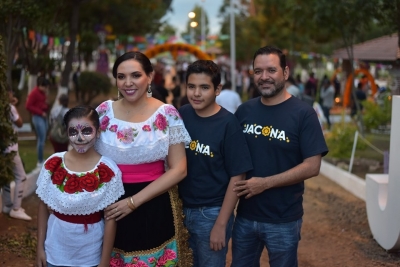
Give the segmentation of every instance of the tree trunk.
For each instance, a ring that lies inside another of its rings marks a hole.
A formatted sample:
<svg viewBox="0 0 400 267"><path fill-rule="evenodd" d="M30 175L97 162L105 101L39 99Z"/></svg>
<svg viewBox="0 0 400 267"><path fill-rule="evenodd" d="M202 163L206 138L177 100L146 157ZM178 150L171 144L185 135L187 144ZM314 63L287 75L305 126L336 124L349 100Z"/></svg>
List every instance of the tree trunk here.
<svg viewBox="0 0 400 267"><path fill-rule="evenodd" d="M56 100L53 105L52 110L60 105L58 101L59 95L64 94L68 95L70 76L72 70L72 66L75 50L76 37L78 33L79 17L79 11L82 0L71 1L72 6L73 5L71 18L70 25L70 44L68 48L67 54L65 58L65 66L63 72L62 70L60 86L59 85L57 95Z"/></svg>
<svg viewBox="0 0 400 267"><path fill-rule="evenodd" d="M68 51L66 57L66 63L63 71L61 77L61 84L60 82L61 87L69 88L68 87L70 78L70 74L72 70L72 64L74 56L75 50L76 37L78 33L79 15L80 1L73 1L73 6L70 24L70 44L68 47Z"/></svg>
<svg viewBox="0 0 400 267"><path fill-rule="evenodd" d="M12 89L12 79L11 75L13 66L13 63L18 45L17 46L18 42L19 33L14 31L16 30L14 29L20 29L21 21L20 17L15 18L11 15L7 18L8 22L6 26L5 41L5 43L4 41L5 46L4 48L6 56L6 62L7 68L6 73L7 83Z"/></svg>

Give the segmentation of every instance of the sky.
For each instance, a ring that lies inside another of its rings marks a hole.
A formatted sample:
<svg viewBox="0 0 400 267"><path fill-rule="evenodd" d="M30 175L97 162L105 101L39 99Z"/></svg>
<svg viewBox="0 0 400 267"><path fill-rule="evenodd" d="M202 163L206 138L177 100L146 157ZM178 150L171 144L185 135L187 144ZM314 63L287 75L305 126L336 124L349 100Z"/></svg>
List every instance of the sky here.
<svg viewBox="0 0 400 267"><path fill-rule="evenodd" d="M206 11L209 20L209 24L210 34L215 34L219 32L220 26L220 21L218 17L219 10L224 0L172 0L171 9L172 7L174 13L170 12L163 18L167 19L168 23L177 28L179 33L185 32L187 23L189 20L188 13L193 10L196 4L203 7Z"/></svg>

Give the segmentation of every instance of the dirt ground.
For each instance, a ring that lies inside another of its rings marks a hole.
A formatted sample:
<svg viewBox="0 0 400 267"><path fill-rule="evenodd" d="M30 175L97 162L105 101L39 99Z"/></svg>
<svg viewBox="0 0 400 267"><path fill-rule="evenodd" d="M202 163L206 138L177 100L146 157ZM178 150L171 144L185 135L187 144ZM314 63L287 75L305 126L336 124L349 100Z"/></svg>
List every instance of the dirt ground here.
<svg viewBox="0 0 400 267"><path fill-rule="evenodd" d="M365 202L355 197L325 177L321 175L307 181L304 202L305 214L303 219L302 238L298 249L299 261L299 266L309 267L330 266L400 266L400 253L388 253L379 246L372 237L367 220ZM27 222L10 218L4 214L0 214L0 267L17 267L34 266L35 245L36 241L37 219L36 213L38 200L34 194L23 200L23 206L29 214L33 217L33 221ZM266 250L263 252L260 266L265 267L269 266ZM227 266L230 266L230 251L227 258Z"/></svg>

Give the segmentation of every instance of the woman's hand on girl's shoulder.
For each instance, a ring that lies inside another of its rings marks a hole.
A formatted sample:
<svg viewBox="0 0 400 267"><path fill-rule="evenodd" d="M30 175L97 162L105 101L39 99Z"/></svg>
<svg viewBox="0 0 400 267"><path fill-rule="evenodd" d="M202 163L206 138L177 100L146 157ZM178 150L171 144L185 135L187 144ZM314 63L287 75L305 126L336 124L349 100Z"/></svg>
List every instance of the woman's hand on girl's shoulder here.
<svg viewBox="0 0 400 267"><path fill-rule="evenodd" d="M133 212L133 211L128 205L128 201L130 201L130 197L123 199L107 207L104 211L105 218L106 220L115 219L116 221L120 220L129 214Z"/></svg>

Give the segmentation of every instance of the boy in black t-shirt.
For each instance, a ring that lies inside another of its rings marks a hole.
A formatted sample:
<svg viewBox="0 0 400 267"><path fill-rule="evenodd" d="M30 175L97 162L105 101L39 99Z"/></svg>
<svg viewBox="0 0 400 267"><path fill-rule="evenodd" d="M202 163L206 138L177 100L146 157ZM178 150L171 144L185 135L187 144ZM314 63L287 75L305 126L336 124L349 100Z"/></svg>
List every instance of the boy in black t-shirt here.
<svg viewBox="0 0 400 267"><path fill-rule="evenodd" d="M182 199L185 218L184 222L190 233L189 243L194 255L194 266L207 266L225 267L225 262L228 242L231 236L232 227L234 218L233 211L238 199L233 190L234 182L244 179L244 173L251 170L252 166L249 151L241 128L235 116L214 102L221 89L221 77L219 68L214 62L207 60L200 60L193 63L188 67L186 79L187 89L187 95L190 105L185 105L179 109L187 129L192 139L190 145L186 147L187 165L187 176L179 185L179 192Z"/></svg>

